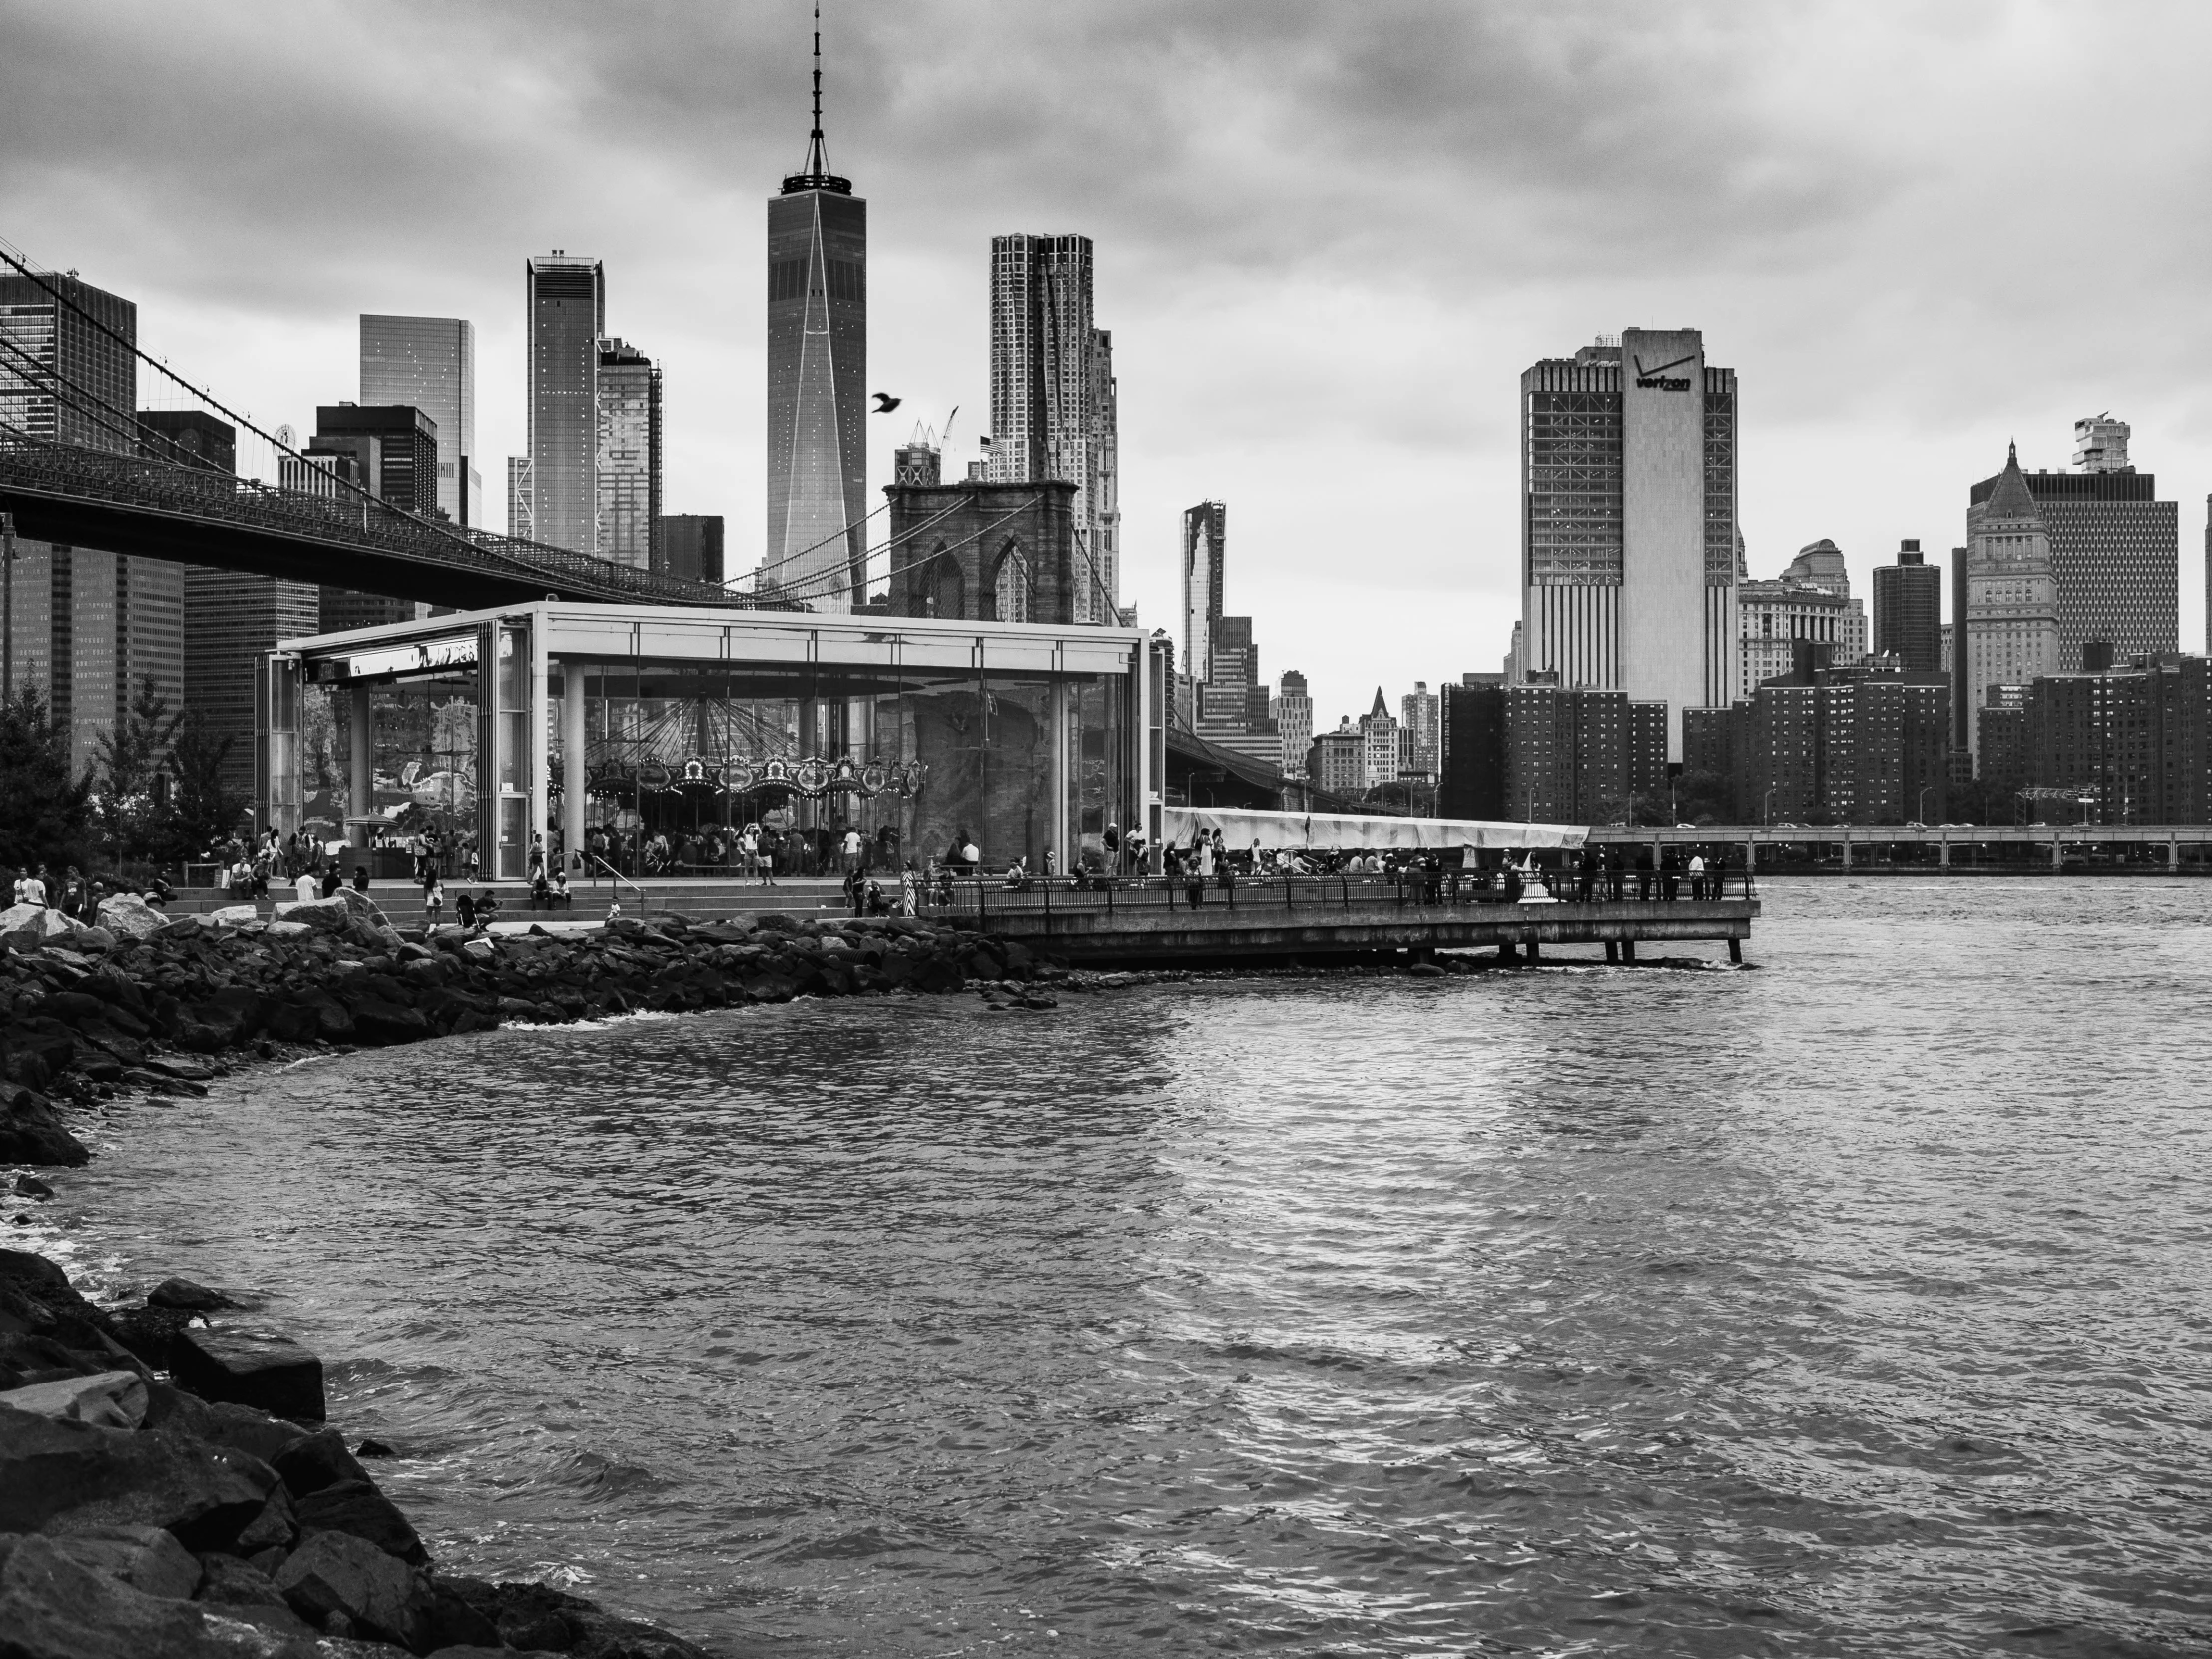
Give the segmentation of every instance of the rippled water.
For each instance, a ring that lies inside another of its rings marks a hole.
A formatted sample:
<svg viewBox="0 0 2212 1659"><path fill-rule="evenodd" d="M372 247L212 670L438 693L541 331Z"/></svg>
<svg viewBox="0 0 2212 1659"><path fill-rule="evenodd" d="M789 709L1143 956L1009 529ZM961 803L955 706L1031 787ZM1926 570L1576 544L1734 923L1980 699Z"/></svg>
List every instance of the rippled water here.
<svg viewBox="0 0 2212 1659"><path fill-rule="evenodd" d="M410 1454L386 1476L450 1565L502 1575L572 1567L584 1592L735 1650L775 1653L2166 1653L2212 1645L2207 1079L2212 883L1967 881L1773 884L1746 970L1568 968L1457 978L1234 978L1074 997L1056 1014L988 1014L968 998L847 1002L477 1036L226 1082L202 1102L118 1109L100 1128L107 1154L50 1208L80 1266L127 1288L168 1272L266 1292L272 1316L332 1358L336 1418Z"/></svg>

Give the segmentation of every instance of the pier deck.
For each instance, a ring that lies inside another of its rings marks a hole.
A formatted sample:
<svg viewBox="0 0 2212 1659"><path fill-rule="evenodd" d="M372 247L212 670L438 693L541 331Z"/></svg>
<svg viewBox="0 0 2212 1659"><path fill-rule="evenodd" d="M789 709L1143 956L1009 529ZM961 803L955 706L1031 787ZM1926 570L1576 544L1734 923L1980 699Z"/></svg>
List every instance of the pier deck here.
<svg viewBox="0 0 2212 1659"><path fill-rule="evenodd" d="M1756 897L1597 900L1592 902L1512 903L1486 892L1430 898L1413 886L1319 880L1242 883L1230 892L1209 888L1200 907L1190 908L1182 891L1157 885L1104 893L1059 887L1015 893L962 883L952 908L984 930L1084 966L1299 958L1304 962L1403 952L1421 955L1441 949L1495 949L1502 956L1537 958L1545 945L1605 946L1608 959L1634 960L1638 943L1725 940L1736 960L1760 910Z"/></svg>

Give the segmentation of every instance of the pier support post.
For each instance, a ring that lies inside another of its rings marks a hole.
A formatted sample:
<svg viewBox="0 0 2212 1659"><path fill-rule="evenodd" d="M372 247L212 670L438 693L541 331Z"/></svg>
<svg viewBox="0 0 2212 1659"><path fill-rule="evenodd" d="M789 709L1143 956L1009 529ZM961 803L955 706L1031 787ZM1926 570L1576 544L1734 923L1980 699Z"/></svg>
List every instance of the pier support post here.
<svg viewBox="0 0 2212 1659"><path fill-rule="evenodd" d="M561 820L563 859L567 866L576 870L584 849L588 768L584 666L575 659L562 661L563 698L561 711L563 784Z"/></svg>
<svg viewBox="0 0 2212 1659"><path fill-rule="evenodd" d="M1843 870L1848 871L1852 868L1851 855L1851 843L1847 832L1840 839L1841 853L1841 866Z"/></svg>
<svg viewBox="0 0 2212 1659"><path fill-rule="evenodd" d="M1540 943L1536 940L1532 939L1526 942L1523 948L1524 957L1528 962L1533 963L1540 960Z"/></svg>
<svg viewBox="0 0 2212 1659"><path fill-rule="evenodd" d="M2178 839L2177 834L2169 833L2167 848L2167 869L2169 874L2177 874L2179 870Z"/></svg>
<svg viewBox="0 0 2212 1659"><path fill-rule="evenodd" d="M1499 943L1497 947L1497 957L1500 962L1517 962L1519 958L1516 944L1512 941L1506 940Z"/></svg>
<svg viewBox="0 0 2212 1659"><path fill-rule="evenodd" d="M1620 958L1620 946L1618 941L1606 941L1604 946L1605 954L1605 960L1609 963L1617 963Z"/></svg>
<svg viewBox="0 0 2212 1659"><path fill-rule="evenodd" d="M1947 873L1951 863L1951 847L1946 835L1939 843L1939 867Z"/></svg>
<svg viewBox="0 0 2212 1659"><path fill-rule="evenodd" d="M2062 870L2063 862L2062 837L2054 834L2051 846L2051 866L2054 872Z"/></svg>
<svg viewBox="0 0 2212 1659"><path fill-rule="evenodd" d="M1637 960L1636 953L1636 943L1633 939L1622 941L1620 946L1621 958L1624 963L1632 964Z"/></svg>
<svg viewBox="0 0 2212 1659"><path fill-rule="evenodd" d="M350 849L365 851L369 844L370 828L366 821L374 812L373 763L373 713L371 689L365 685L352 688L348 718L349 757L348 778L348 818L357 821L346 825L346 839Z"/></svg>
<svg viewBox="0 0 2212 1659"><path fill-rule="evenodd" d="M1758 844L1756 840L1747 838L1745 844L1744 870L1747 877L1755 875L1756 871L1756 852Z"/></svg>
<svg viewBox="0 0 2212 1659"><path fill-rule="evenodd" d="M1742 954L1742 944L1740 939L1732 937L1728 941L1728 947L1729 959L1731 963L1740 965L1743 959Z"/></svg>

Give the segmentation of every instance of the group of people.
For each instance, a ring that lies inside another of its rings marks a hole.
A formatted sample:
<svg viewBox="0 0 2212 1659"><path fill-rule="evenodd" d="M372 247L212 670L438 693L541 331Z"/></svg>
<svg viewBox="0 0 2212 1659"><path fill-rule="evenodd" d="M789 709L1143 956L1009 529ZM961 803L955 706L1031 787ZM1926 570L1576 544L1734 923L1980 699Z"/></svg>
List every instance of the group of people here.
<svg viewBox="0 0 2212 1659"><path fill-rule="evenodd" d="M584 836L585 869L610 870L627 878L694 875L734 875L774 886L778 874L801 877L863 869L894 869L899 861L900 837L896 826L886 825L867 834L854 824L780 828L760 820L737 826L711 826L670 834L667 830L607 824L590 827Z"/></svg>
<svg viewBox="0 0 2212 1659"><path fill-rule="evenodd" d="M117 893L131 892L158 906L174 896L172 888L158 877L143 890L103 877L88 877L72 864L57 872L48 864L16 868L11 875L13 905L31 904L51 909L84 925L97 925L102 904Z"/></svg>
<svg viewBox="0 0 2212 1659"><path fill-rule="evenodd" d="M1601 847L1585 845L1575 857L1574 894L1579 903L1601 898L1615 902L1627 898L1632 874L1637 901L1674 901L1684 896L1694 900L1723 897L1728 868L1725 850L1717 850L1709 860L1699 848L1692 848L1686 861L1676 848L1663 848L1656 857L1649 846L1637 848L1632 869L1620 846Z"/></svg>

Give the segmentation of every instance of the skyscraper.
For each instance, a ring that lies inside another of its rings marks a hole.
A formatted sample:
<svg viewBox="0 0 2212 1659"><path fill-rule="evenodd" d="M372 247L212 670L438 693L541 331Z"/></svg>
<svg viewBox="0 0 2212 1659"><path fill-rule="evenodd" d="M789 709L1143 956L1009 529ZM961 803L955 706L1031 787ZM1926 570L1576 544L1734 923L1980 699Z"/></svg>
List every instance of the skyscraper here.
<svg viewBox="0 0 2212 1659"><path fill-rule="evenodd" d="M1425 682L1416 682L1413 692L1401 696L1401 717L1403 728L1409 739L1408 770L1430 778L1436 777L1440 770L1440 700L1437 694L1429 692Z"/></svg>
<svg viewBox="0 0 2212 1659"><path fill-rule="evenodd" d="M2020 475L2039 512L2048 542L2057 607L2060 673L2082 670L2081 646L2094 640L2110 642L2121 659L2178 649L2178 504L2155 500L2155 475L2139 472L2128 462L2129 425L2101 415L2076 422L2073 472L2022 471ZM2000 480L1994 476L1973 486L1969 501L1976 507L1990 499Z"/></svg>
<svg viewBox="0 0 2212 1659"><path fill-rule="evenodd" d="M130 453L139 445L132 418L136 407L136 303L99 289L69 274L45 272L34 277L9 271L0 275L0 419L30 436L112 452ZM74 395L57 397L49 375L68 383Z"/></svg>
<svg viewBox="0 0 2212 1659"><path fill-rule="evenodd" d="M1894 566L1878 567L1874 573L1874 652L1878 655L1895 655L1907 673L1930 673L1941 670L1941 570L1925 563L1919 540L1903 540Z"/></svg>
<svg viewBox="0 0 2212 1659"><path fill-rule="evenodd" d="M815 34L813 125L805 168L783 180L780 194L768 203L767 339L767 532L759 582L763 591L782 590L822 611L846 611L865 601L866 202L852 195L851 182L829 171L821 118L821 35Z"/></svg>
<svg viewBox="0 0 2212 1659"><path fill-rule="evenodd" d="M359 403L364 406L405 405L420 409L434 424L437 436L435 507L459 525L483 523L483 485L475 464L475 373L473 324L465 319L364 314L359 317Z"/></svg>
<svg viewBox="0 0 2212 1659"><path fill-rule="evenodd" d="M200 718L215 741L230 740L222 771L224 784L242 800L251 799L255 769L254 677L261 654L273 649L279 640L312 634L320 628L320 592L317 585L202 565L180 567L182 705ZM145 411L140 418L149 435L149 449L170 458L191 455L190 463L226 473L235 473L235 428L202 411ZM351 455L330 458L332 468L353 466Z"/></svg>
<svg viewBox="0 0 2212 1659"><path fill-rule="evenodd" d="M526 260L526 351L530 534L539 542L591 555L599 550L597 461L599 342L605 331L604 272L601 262L556 251Z"/></svg>
<svg viewBox="0 0 2212 1659"><path fill-rule="evenodd" d="M662 369L650 359L621 339L602 339L599 352L597 473L599 557L636 569L659 569L663 563L656 540L662 506L663 428Z"/></svg>
<svg viewBox="0 0 2212 1659"><path fill-rule="evenodd" d="M1825 538L1804 546L1778 579L1762 580L1740 576L1737 584L1739 697L1749 699L1763 680L1792 670L1794 642L1809 641L1828 646L1823 659L1834 664L1857 663L1867 650L1866 618L1860 602L1851 596L1845 557L1832 540Z"/></svg>
<svg viewBox="0 0 2212 1659"><path fill-rule="evenodd" d="M991 259L991 397L992 441L986 473L992 481L1014 483L1054 478L1076 484L1077 570L1073 576L1078 621L1117 622L1118 480L1114 477L1116 400L1111 364L1111 336L1093 327L1093 244L1081 235L1012 234L993 237Z"/></svg>
<svg viewBox="0 0 2212 1659"><path fill-rule="evenodd" d="M1629 330L1564 358L1541 361L1522 375L1524 629L1519 674L1558 673L1560 685L1624 689L1632 700L1667 703L1670 757L1680 759L1682 709L1728 703L1736 688L1736 507L1737 389L1733 370L1707 366L1698 330Z"/></svg>
<svg viewBox="0 0 2212 1659"><path fill-rule="evenodd" d="M1965 690L1971 709L1981 707L1991 686L2024 684L2060 672L2059 590L2045 516L2017 463L2016 446L2009 450L2006 467L1985 491L1978 485L1968 512L1967 585L1965 614ZM1979 729L1968 727L1978 756Z"/></svg>
<svg viewBox="0 0 2212 1659"><path fill-rule="evenodd" d="M1225 608L1225 503L1209 500L1186 510L1183 516L1181 569L1183 622L1181 648L1184 672L1194 684L1211 678L1214 637Z"/></svg>
<svg viewBox="0 0 2212 1659"><path fill-rule="evenodd" d="M441 473L441 445L433 420L425 410L403 404L362 406L350 403L318 407L316 431L304 455L334 463L332 475L352 479L370 493L408 512L434 516L447 481ZM414 601L327 584L318 591L319 630L337 631L411 620L422 613ZM312 472L284 457L284 476L295 483L313 482Z"/></svg>
<svg viewBox="0 0 2212 1659"><path fill-rule="evenodd" d="M10 692L29 679L46 693L54 719L68 732L71 768L79 773L97 762L100 736L112 731L147 678L174 711L182 701L183 567L169 561L17 538L12 561L0 566L6 630L0 637L0 680ZM168 440L157 416L136 413L136 304L61 273L41 273L38 279L11 273L0 278L0 420L29 435L116 453L140 452L191 465L194 450Z"/></svg>
<svg viewBox="0 0 2212 1659"><path fill-rule="evenodd" d="M722 587L725 573L724 554L724 516L679 514L661 517L656 572L681 580Z"/></svg>
<svg viewBox="0 0 2212 1659"><path fill-rule="evenodd" d="M1289 778L1306 777L1308 757L1313 737L1313 704L1307 680L1303 673L1294 670L1283 672L1273 704L1273 713L1279 735L1282 773Z"/></svg>

